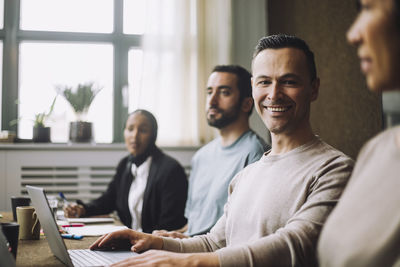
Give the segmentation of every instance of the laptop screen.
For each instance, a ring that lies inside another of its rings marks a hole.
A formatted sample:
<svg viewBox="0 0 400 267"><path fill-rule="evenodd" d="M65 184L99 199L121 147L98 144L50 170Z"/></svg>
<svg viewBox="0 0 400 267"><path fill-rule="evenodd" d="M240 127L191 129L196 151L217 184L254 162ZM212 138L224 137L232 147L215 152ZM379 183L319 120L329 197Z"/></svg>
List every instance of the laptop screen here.
<svg viewBox="0 0 400 267"><path fill-rule="evenodd" d="M68 266L73 266L70 258L65 244L59 232L59 229L56 222L51 209L48 202L43 188L41 188L30 186L26 186L28 192L40 222L42 228L46 236L51 250L56 257L61 261Z"/></svg>

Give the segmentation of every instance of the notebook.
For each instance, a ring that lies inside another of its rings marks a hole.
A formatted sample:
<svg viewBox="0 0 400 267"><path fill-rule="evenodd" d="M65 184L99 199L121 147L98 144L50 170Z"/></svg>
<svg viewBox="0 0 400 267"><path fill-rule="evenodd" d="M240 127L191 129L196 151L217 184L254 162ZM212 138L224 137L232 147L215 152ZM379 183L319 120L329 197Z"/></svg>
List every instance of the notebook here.
<svg viewBox="0 0 400 267"><path fill-rule="evenodd" d="M61 262L68 266L107 266L133 256L137 255L137 253L129 251L93 251L88 249L76 250L67 250L66 246L59 232L59 230L48 202L43 188L30 186L26 186L28 192L46 237L52 252Z"/></svg>
<svg viewBox="0 0 400 267"><path fill-rule="evenodd" d="M7 244L8 242L2 231L1 226L0 224L0 266L1 267L14 267L16 264L13 255L9 252Z"/></svg>

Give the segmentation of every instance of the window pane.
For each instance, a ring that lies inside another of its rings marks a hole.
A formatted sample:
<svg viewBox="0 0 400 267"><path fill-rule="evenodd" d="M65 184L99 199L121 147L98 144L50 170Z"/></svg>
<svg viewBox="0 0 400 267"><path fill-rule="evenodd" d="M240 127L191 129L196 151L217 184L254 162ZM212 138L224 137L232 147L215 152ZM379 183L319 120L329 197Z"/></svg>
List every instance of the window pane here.
<svg viewBox="0 0 400 267"><path fill-rule="evenodd" d="M4 24L4 0L0 0L0 27L2 30L4 26L3 22Z"/></svg>
<svg viewBox="0 0 400 267"><path fill-rule="evenodd" d="M0 128L2 124L2 82L0 82ZM0 45L0 73L2 73L3 54L3 43L1 40Z"/></svg>
<svg viewBox="0 0 400 267"><path fill-rule="evenodd" d="M126 34L143 34L144 32L145 18L145 14L146 2L148 1L138 0L124 0L124 5L123 10L124 8L123 21L123 32Z"/></svg>
<svg viewBox="0 0 400 267"><path fill-rule="evenodd" d="M139 92L140 94L140 88L142 77L142 68L143 54L142 50L138 49L130 49L128 56L128 70L129 90L128 94L129 98L128 108L129 113L132 112L140 107L139 99L140 99Z"/></svg>
<svg viewBox="0 0 400 267"><path fill-rule="evenodd" d="M109 33L113 31L113 0L34 0L21 0L21 20L20 25L21 29L26 30L56 31L79 32Z"/></svg>
<svg viewBox="0 0 400 267"><path fill-rule="evenodd" d="M76 87L78 83L94 82L103 88L94 99L89 110L87 120L93 122L95 142L112 143L113 90L113 46L109 44L81 44L59 43L43 43L25 42L20 45L20 62L19 115L21 119L19 125L19 138L32 138L32 130L34 114L47 111L56 93L55 86L60 85L67 85ZM51 127L51 142L67 142L69 138L69 122L76 120L71 105L60 95L56 101L55 107L52 115L46 124Z"/></svg>

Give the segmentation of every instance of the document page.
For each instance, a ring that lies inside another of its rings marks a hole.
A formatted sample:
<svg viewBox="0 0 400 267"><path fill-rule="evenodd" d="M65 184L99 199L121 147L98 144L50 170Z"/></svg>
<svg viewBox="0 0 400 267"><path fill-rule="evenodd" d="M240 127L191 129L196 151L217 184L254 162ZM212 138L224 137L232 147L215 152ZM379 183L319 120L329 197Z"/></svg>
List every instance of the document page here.
<svg viewBox="0 0 400 267"><path fill-rule="evenodd" d="M80 227L64 227L65 230L70 234L86 236L99 236L115 231L124 229L128 229L127 228L126 226L118 226L111 224L106 224L104 225L92 225Z"/></svg>

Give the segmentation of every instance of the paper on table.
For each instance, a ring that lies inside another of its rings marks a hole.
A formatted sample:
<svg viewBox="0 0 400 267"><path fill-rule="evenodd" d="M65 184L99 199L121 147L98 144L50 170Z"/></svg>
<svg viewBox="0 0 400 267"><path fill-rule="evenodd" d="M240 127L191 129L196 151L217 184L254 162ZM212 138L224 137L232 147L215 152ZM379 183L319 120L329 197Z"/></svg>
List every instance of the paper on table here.
<svg viewBox="0 0 400 267"><path fill-rule="evenodd" d="M97 217L77 218L68 218L64 217L64 211L62 210L58 210L57 213L57 221L63 221L63 224L80 223L88 224L95 223L114 223L114 218L110 217Z"/></svg>
<svg viewBox="0 0 400 267"><path fill-rule="evenodd" d="M113 223L114 221L114 219L109 217L94 217L96 218L90 217L92 218L66 218L69 223L82 223L86 224L97 223Z"/></svg>
<svg viewBox="0 0 400 267"><path fill-rule="evenodd" d="M127 228L126 226L118 226L110 224L106 224L108 225L93 225L81 227L65 227L64 229L70 234L86 236L99 236L115 231L124 229L128 229Z"/></svg>

